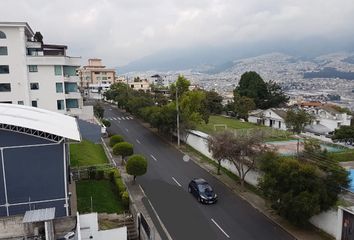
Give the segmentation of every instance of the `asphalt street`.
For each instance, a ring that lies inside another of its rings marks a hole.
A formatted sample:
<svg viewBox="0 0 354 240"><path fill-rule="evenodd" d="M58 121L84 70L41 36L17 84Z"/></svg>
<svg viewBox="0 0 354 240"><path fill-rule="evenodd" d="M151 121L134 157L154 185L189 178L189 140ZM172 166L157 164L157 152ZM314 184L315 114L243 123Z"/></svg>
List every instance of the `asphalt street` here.
<svg viewBox="0 0 354 240"><path fill-rule="evenodd" d="M142 154L148 159L148 170L145 175L137 178L137 182L141 185L144 191L173 240L210 240L237 239L247 240L250 239L267 239L271 240L282 239L292 239L294 238L254 208L248 203L234 193L210 174L198 166L192 161L183 161L183 154L172 146L143 126L133 117L126 113L121 112L116 108L105 104L105 118L110 120L111 123L110 132L123 135L125 140L133 144L135 153ZM198 203L196 199L188 192L187 188L191 178L201 177L208 181L220 198L217 203L212 205L205 205Z"/></svg>

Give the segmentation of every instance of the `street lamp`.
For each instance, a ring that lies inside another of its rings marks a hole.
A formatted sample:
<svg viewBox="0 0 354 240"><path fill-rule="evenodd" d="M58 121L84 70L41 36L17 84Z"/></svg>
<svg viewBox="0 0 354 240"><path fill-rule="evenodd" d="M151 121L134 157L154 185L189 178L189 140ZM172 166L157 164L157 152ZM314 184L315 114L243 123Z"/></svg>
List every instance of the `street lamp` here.
<svg viewBox="0 0 354 240"><path fill-rule="evenodd" d="M177 118L177 139L178 147L180 147L180 133L179 118L180 117L179 114L178 99L178 91L177 80L176 83L176 102Z"/></svg>

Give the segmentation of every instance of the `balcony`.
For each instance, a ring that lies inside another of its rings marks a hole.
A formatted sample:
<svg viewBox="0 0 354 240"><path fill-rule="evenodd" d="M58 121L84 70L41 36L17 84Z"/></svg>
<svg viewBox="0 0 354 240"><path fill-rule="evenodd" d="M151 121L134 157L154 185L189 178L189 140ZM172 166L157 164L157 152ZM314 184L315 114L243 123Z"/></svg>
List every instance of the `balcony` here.
<svg viewBox="0 0 354 240"><path fill-rule="evenodd" d="M80 81L79 76L70 76L66 75L68 76L64 76L64 82L77 83Z"/></svg>
<svg viewBox="0 0 354 240"><path fill-rule="evenodd" d="M81 93L78 91L73 92L65 91L65 98L68 99L80 99L81 97Z"/></svg>
<svg viewBox="0 0 354 240"><path fill-rule="evenodd" d="M74 66L78 66L79 68L81 59L80 57L55 56L27 56L27 65L59 65Z"/></svg>

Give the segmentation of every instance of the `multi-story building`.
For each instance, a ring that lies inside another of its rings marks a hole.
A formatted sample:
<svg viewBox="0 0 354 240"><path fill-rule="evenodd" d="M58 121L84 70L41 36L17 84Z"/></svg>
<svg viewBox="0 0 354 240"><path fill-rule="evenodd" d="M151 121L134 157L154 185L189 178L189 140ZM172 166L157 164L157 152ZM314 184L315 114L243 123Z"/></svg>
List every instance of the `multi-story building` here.
<svg viewBox="0 0 354 240"><path fill-rule="evenodd" d="M83 89L91 89L92 92L98 92L99 89L104 90L109 88L111 84L115 83L116 79L116 76L115 69L110 69L105 67L107 66L102 65L102 60L100 59L95 58L93 59L89 59L88 61L88 65L84 66L82 67L84 68L79 69L80 83L80 87Z"/></svg>
<svg viewBox="0 0 354 240"><path fill-rule="evenodd" d="M78 90L78 86L79 78L76 72L80 65L80 58L76 57L70 57L66 55L67 46L62 45L44 44L42 35L38 32L34 33L28 24L24 22L0 22L0 102L32 106L67 114L76 115L80 115L83 105L82 98Z"/></svg>
<svg viewBox="0 0 354 240"><path fill-rule="evenodd" d="M130 82L128 79L128 84L130 88L134 90L147 92L151 90L150 84L148 80L146 79L140 79L139 77L135 77L133 81Z"/></svg>

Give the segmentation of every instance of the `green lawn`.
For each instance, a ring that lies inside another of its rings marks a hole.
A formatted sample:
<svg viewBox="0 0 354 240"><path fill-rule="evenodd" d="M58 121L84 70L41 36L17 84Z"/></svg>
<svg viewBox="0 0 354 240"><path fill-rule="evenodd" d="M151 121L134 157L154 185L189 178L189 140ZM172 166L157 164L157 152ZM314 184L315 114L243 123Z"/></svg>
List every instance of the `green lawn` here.
<svg viewBox="0 0 354 240"><path fill-rule="evenodd" d="M95 144L92 142L85 140L84 139L81 143L75 144L70 144L70 152L71 166L77 167L78 166L86 166L109 163L108 162L108 160L101 144Z"/></svg>
<svg viewBox="0 0 354 240"><path fill-rule="evenodd" d="M125 210L118 196L118 194L113 191L113 187L110 181L106 180L84 180L76 182L76 183L78 210L81 213L86 213L91 212L91 196L92 198L92 202L93 212L104 213L102 212L109 213L121 213Z"/></svg>
<svg viewBox="0 0 354 240"><path fill-rule="evenodd" d="M210 123L206 124L203 122L197 126L197 130L204 132L208 134L211 134L216 131L224 130L226 128L225 127L221 125L226 125L228 130L229 129L234 130L250 129L259 128L264 130L267 132L267 136L265 137L266 141L277 141L293 139L289 136L292 135L290 132L274 129L265 126L261 126L251 123L246 122L242 122L236 119L222 116L219 116L213 115L209 117L209 122Z"/></svg>
<svg viewBox="0 0 354 240"><path fill-rule="evenodd" d="M331 152L328 154L336 160L336 161L341 162L354 161L354 149L346 149L340 152Z"/></svg>

